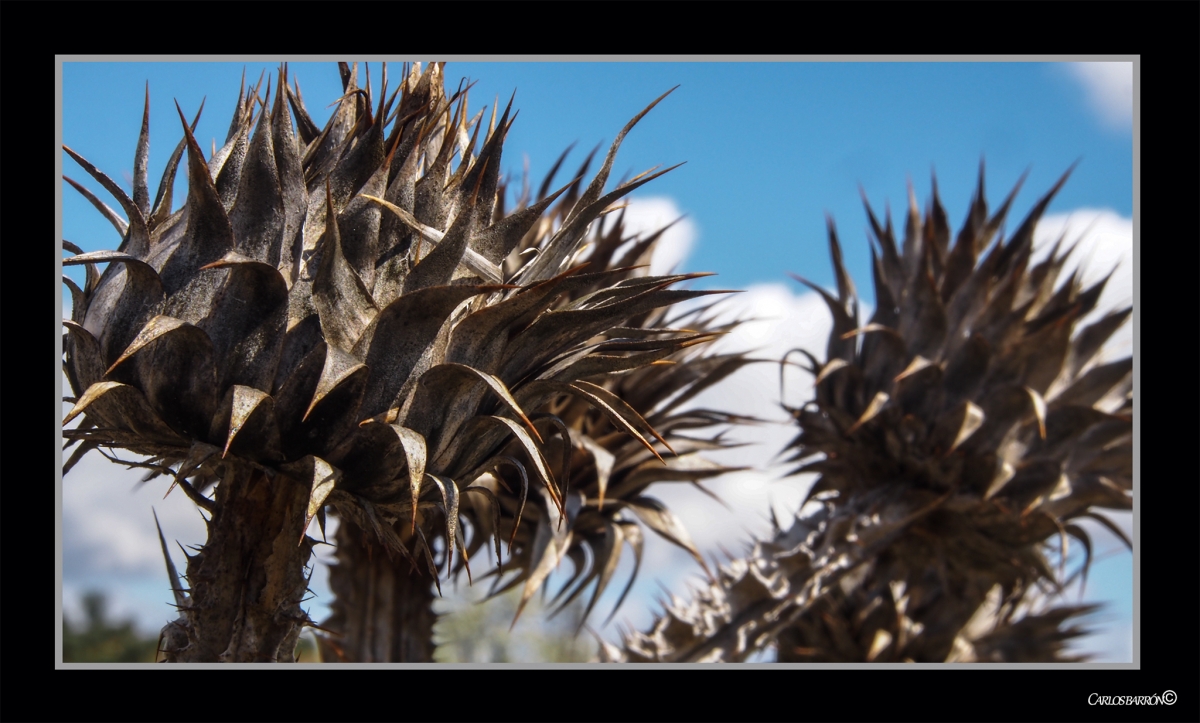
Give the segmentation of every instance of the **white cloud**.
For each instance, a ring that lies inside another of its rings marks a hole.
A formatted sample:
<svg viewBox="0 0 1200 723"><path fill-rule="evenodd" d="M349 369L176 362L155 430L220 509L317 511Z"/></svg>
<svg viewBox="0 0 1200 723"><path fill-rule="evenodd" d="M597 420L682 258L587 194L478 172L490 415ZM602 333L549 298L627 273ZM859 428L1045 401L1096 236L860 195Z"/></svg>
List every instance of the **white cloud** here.
<svg viewBox="0 0 1200 723"><path fill-rule="evenodd" d="M1068 64L1070 74L1086 88L1089 103L1105 125L1111 128L1126 130L1132 129L1133 109L1133 62L1077 62Z"/></svg>
<svg viewBox="0 0 1200 723"><path fill-rule="evenodd" d="M1059 253L1077 243L1060 276L1060 282L1078 268L1081 282L1087 287L1099 281L1106 275L1112 272L1094 311L1083 321L1088 324L1113 310L1125 308L1133 304L1133 221L1107 209L1092 209L1084 208L1065 213L1046 216L1037 225L1034 242L1036 259L1039 251L1044 255L1059 238L1064 240ZM1105 344L1104 353L1111 359L1133 354L1132 323L1127 323Z"/></svg>
<svg viewBox="0 0 1200 723"><path fill-rule="evenodd" d="M669 273L673 270L677 271L690 252L698 233L696 225L692 219L685 216L673 199L665 197L632 198L625 211L624 224L631 232L645 236L673 223L663 234L656 245L650 268L650 275L660 275Z"/></svg>
<svg viewBox="0 0 1200 723"><path fill-rule="evenodd" d="M108 573L125 575L156 574L167 580L166 572L154 520L156 512L170 547L178 554L174 539L185 545L203 543L206 536L205 524L196 506L178 489L162 500L170 482L169 478L161 477L144 485L139 482L144 471L131 471L106 459L96 450L84 457L63 480L64 573ZM124 459L141 459L127 453L118 453Z"/></svg>
<svg viewBox="0 0 1200 723"><path fill-rule="evenodd" d="M681 519L704 558L726 559L721 549L743 555L749 542L771 535L770 509L774 509L781 526L788 527L812 481L812 476L787 477L792 464L780 463L780 453L796 434L796 429L779 403L780 360L789 349L804 348L822 356L831 324L828 310L815 292L800 293L783 283L754 284L743 293L729 296L716 310L718 321L745 320L728 335L713 343L713 352L750 351L750 357L764 361L747 366L700 394L686 406L712 409L754 416L767 421L759 425L734 427L726 437L745 446L705 455L726 465L752 467L705 483L732 508L731 512L687 484L660 484L649 492L663 501ZM681 597L687 592L683 583L702 574L698 566L683 552L649 534L642 576L647 581L637 584L621 615L640 629L651 621L649 600L659 592L655 578ZM785 376L787 402L797 405L811 394L812 376L790 366Z"/></svg>
<svg viewBox="0 0 1200 723"><path fill-rule="evenodd" d="M144 484L140 482L145 470L129 470L104 458L97 450L85 455L63 479L62 510L63 527L62 596L65 615L72 620L82 621L81 596L94 590L106 595L110 620L131 619L144 634L154 634L175 615L167 603L171 602L170 584L154 520L156 512L176 568L182 575L186 563L179 545L203 544L206 538L205 524L196 507L179 489L162 499L171 481L162 477ZM118 451L118 458L141 461L139 457Z"/></svg>
<svg viewBox="0 0 1200 723"><path fill-rule="evenodd" d="M742 320L733 330L712 345L713 353L745 351L750 358L763 360L746 367L698 395L691 405L758 417L772 422L760 426L739 428L731 431L731 438L751 445L715 455L724 463L764 468L795 434L787 414L780 405L780 360L792 349L805 349L822 358L831 324L828 309L817 294L809 292L800 293L783 283L752 284L745 292L728 297L716 309L716 323ZM812 376L790 364L784 374L784 401L794 405L804 401L811 393ZM803 356L791 355L790 362L803 362Z"/></svg>

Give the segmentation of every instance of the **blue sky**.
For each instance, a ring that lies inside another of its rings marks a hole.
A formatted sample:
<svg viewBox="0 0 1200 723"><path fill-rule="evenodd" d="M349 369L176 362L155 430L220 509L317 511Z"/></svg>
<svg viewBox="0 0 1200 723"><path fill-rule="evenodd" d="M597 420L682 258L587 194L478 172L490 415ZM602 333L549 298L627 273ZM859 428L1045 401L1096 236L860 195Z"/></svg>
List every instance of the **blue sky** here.
<svg viewBox="0 0 1200 723"><path fill-rule="evenodd" d="M525 161L535 188L564 147L576 143L558 179L564 183L592 147L608 144L626 121L664 91L680 86L630 132L617 159L613 175L633 175L659 165L687 164L642 188L637 197L663 217L687 214L675 238L675 257L686 271L719 271L698 286L759 290L747 299L772 299L782 329L812 336L820 322L797 317L805 298L785 273L791 270L827 287L833 283L825 240L825 213L835 217L851 274L869 303L869 259L859 184L878 211L888 201L896 214L904 207L910 178L923 205L929 194L931 170L936 170L941 199L956 227L965 216L981 157L986 160L989 202L996 207L1024 171L1030 173L1014 209L1018 219L1077 159L1081 163L1048 211L1077 233L1089 218L1118 245L1131 243L1134 171L1130 67L1030 62L876 63L475 63L448 63L445 70L449 87L463 77L478 81L469 95L472 108L508 102L521 111L505 144L504 165L519 185ZM130 181L146 82L151 96L150 178L153 187L181 133L175 101L190 118L207 96L197 135L202 147L223 144L243 68L250 83L278 71L275 63L66 63L62 65L62 141L127 187ZM106 533L119 537L122 510L148 519L150 502L183 529L196 525L183 505L167 514L157 496L118 482L102 490L87 476L113 466L94 455L64 483L64 497L87 499L92 516L76 518L77 507L64 503L64 597L68 605L84 585L106 585L129 612L147 617L162 562L151 568L142 536L100 544ZM1130 554L1114 553L1092 571L1089 594L1113 601L1105 624L1125 630L1132 613ZM88 250L116 247L116 232L73 190L61 181L63 237ZM318 125L324 122L341 87L333 63L292 63L291 70ZM109 199L73 161L61 153L63 172ZM791 482L772 486L761 499L798 498ZM1110 293L1112 303L1132 302L1132 285ZM764 349L785 332L765 331L757 340ZM636 590L647 597L654 589L652 572ZM378 90L381 66L370 63L371 83ZM186 193L182 173L174 195L178 207ZM658 557L665 570L677 562L669 550ZM96 557L105 546L118 550L107 560ZM400 61L389 66L394 89ZM664 570L658 577L668 584L677 577ZM1098 251L1092 260L1118 258Z"/></svg>
<svg viewBox="0 0 1200 723"><path fill-rule="evenodd" d="M1127 127L1115 127L1096 114L1079 74L1058 63L449 63L446 69L448 85L463 77L478 81L470 93L472 107L505 103L515 90L519 117L506 144L505 169L519 179L525 156L535 185L566 146L576 143L562 173L571 172L594 145L608 144L628 119L668 88L681 86L641 121L622 146L615 172L635 174L656 165L687 164L646 186L645 194L672 197L699 229L686 270L719 270L719 276L705 283L736 288L792 270L822 284L833 282L824 251L824 213L833 214L841 232L851 273L865 279L869 270L859 183L876 206L904 207L908 178L922 197L929 193L931 171L936 171L943 202L956 224L964 217L981 156L986 160L989 194L998 202L1027 168L1031 172L1015 209L1023 213L1076 159L1082 162L1050 210L1100 206L1130 217L1133 203L1132 137ZM64 63L63 141L121 182L131 172L146 80L151 88L151 180L155 184L181 131L173 100L191 117L207 97L197 137L204 146L224 140L243 68L249 81L278 71L275 64L209 63ZM318 63L294 63L291 67L319 124L332 112L324 105L341 91L335 67ZM112 232L93 223L95 212L74 192L64 197L64 236L87 248L111 243ZM78 181L85 175L67 159L66 172ZM372 64L372 82L379 88L379 64ZM400 68L392 65L392 88Z"/></svg>

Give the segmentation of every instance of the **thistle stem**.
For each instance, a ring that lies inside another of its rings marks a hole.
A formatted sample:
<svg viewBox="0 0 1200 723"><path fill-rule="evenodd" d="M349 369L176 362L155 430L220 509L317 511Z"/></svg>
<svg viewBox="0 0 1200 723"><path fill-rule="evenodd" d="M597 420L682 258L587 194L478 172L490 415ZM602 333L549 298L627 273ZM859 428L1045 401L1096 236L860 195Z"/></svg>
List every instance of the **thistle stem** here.
<svg viewBox="0 0 1200 723"><path fill-rule="evenodd" d="M336 535L338 565L332 567L330 581L335 598L332 617L322 626L341 635L333 640L341 656L330 649L323 650L327 662L433 662L433 629L436 617L432 607L435 596L433 580L423 568L412 569L409 561L389 558L383 546L372 536L351 523L342 522ZM408 531L407 524L402 521L403 533Z"/></svg>
<svg viewBox="0 0 1200 723"><path fill-rule="evenodd" d="M298 547L294 541L301 536L308 491L296 481L281 475L270 481L261 471L231 461L224 464L223 477L216 489L214 514L208 522L209 537L202 551L188 560L187 575L191 597L180 618L163 629L167 662L294 662L296 642L307 617L299 604L307 587L305 568L313 547L307 539Z"/></svg>

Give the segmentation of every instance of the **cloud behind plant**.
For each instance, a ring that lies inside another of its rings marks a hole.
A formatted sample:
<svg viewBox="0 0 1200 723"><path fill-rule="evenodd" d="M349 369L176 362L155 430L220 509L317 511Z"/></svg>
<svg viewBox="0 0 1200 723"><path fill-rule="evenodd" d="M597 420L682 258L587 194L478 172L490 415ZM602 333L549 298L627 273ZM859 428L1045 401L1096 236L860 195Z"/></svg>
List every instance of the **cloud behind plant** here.
<svg viewBox="0 0 1200 723"><path fill-rule="evenodd" d="M1068 64L1069 72L1086 90L1089 104L1106 126L1110 128L1127 131L1132 129L1133 111L1133 62L1077 62Z"/></svg>
<svg viewBox="0 0 1200 723"><path fill-rule="evenodd" d="M818 295L793 282L753 284L743 293L727 297L717 308L719 321L745 320L730 333L713 344L714 352L748 351L752 357L766 361L745 368L696 397L690 406L747 414L768 420L761 425L731 429L729 437L745 446L707 455L727 465L754 467L708 483L734 510L732 514L689 487L663 484L650 490L679 515L704 557L723 556L722 546L738 555L754 536L770 535L771 508L784 527L799 508L814 476L787 477L794 464L782 464L779 453L797 434L780 404L780 361L790 349L805 349L822 361L831 323L828 310ZM1106 209L1079 209L1042 218L1034 235L1035 258L1045 254L1061 237L1064 249L1077 244L1059 277L1060 283L1077 271L1085 288L1113 272L1088 323L1111 310L1128 307L1133 302L1133 221ZM1087 599L1105 602L1109 609L1097 634L1079 642L1077 648L1094 653L1098 661L1131 661L1131 559L1116 536L1091 521L1084 523L1098 548L1121 560L1111 560L1087 588ZM686 579L699 577L699 569L685 554L654 538L648 542L644 577L658 577L666 588L677 591ZM794 407L812 394L812 375L789 365L784 376L783 400ZM1133 353L1131 324L1127 324L1105 345L1104 356L1109 360ZM634 599L626 620L642 629L651 618ZM1132 538L1132 514L1111 514L1118 527ZM658 585L640 582L633 590L648 596ZM871 307L860 300L860 317L864 322L871 315ZM857 279L859 289L869 288L866 280Z"/></svg>

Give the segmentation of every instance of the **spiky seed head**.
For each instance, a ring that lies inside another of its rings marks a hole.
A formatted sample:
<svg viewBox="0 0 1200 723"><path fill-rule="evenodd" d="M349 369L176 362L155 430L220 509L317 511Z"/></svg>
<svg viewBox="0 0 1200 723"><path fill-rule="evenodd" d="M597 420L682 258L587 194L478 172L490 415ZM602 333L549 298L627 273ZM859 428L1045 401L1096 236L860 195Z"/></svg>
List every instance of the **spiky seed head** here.
<svg viewBox="0 0 1200 723"><path fill-rule="evenodd" d="M866 207L875 242L872 252L876 309L866 325L860 323L856 293L843 264L834 225L828 225L838 293L815 287L834 318L823 362L815 368L815 399L791 412L802 431L789 447L800 471L820 474L808 495L820 508L775 537L768 550L722 569L718 583L699 593L688 619L694 632L673 642L665 617L648 633L626 638L624 660L742 659L764 645L776 644L782 661L1068 660L1063 642L1081 633L1064 621L1090 611L1085 606L1035 611L1039 584L1059 588L1068 581L1047 562L1044 546L1052 541L1063 560L1070 536L1092 546L1078 519L1089 516L1117 530L1097 509L1128 510L1132 505L1132 359L1105 361L1102 345L1131 313L1118 309L1085 326L1080 321L1095 308L1105 280L1085 289L1076 276L1057 282L1067 253L1057 244L1040 260L1033 249L1035 227L1066 175L1042 198L1009 238L997 238L1016 191L989 217L981 167L979 186L963 228L954 242L935 188L924 220L911 202L902 241ZM761 565L779 584L767 585L749 573ZM988 629L971 631L971 621L983 619Z"/></svg>
<svg viewBox="0 0 1200 723"><path fill-rule="evenodd" d="M578 512L546 456L546 437L555 426L535 421L534 411L566 393L611 410L633 436L659 438L635 412L611 401L606 378L654 361L653 355L629 355L614 369L594 369L604 350L588 341L677 302L710 293L670 289L687 276L645 277L608 268L607 259L594 258L586 270L577 264L591 225L614 203L665 170L603 192L617 149L642 112L622 130L597 174L582 192L578 180L532 204L506 212L501 174L503 141L514 119L510 103L486 130L467 111L467 92L445 93L441 64L406 68L398 88L375 97L357 82L357 66L341 65L344 93L325 128L317 128L283 66L276 81L241 89L225 145L205 157L182 110L183 133L152 205L144 172L149 145L145 123L137 146L133 197L74 151L64 148L120 204L124 219L75 184L108 218L123 238L116 252L83 253L71 244L64 264L87 266L87 284L73 290L74 305L64 340L65 370L77 402L66 418L83 421L63 434L84 450L110 446L148 456L199 501L210 486L235 476L301 485L307 498L303 527L331 505L344 520L376 534L389 553L419 565L432 560L429 540L445 533L444 565L452 563L457 517L477 508L459 506L472 482L503 461L564 519ZM697 340L695 335L663 329L646 348L669 354ZM186 163L189 185L185 206L171 213L171 188L180 162ZM542 213L565 192L557 219L547 222ZM416 520L441 520L424 531Z"/></svg>

